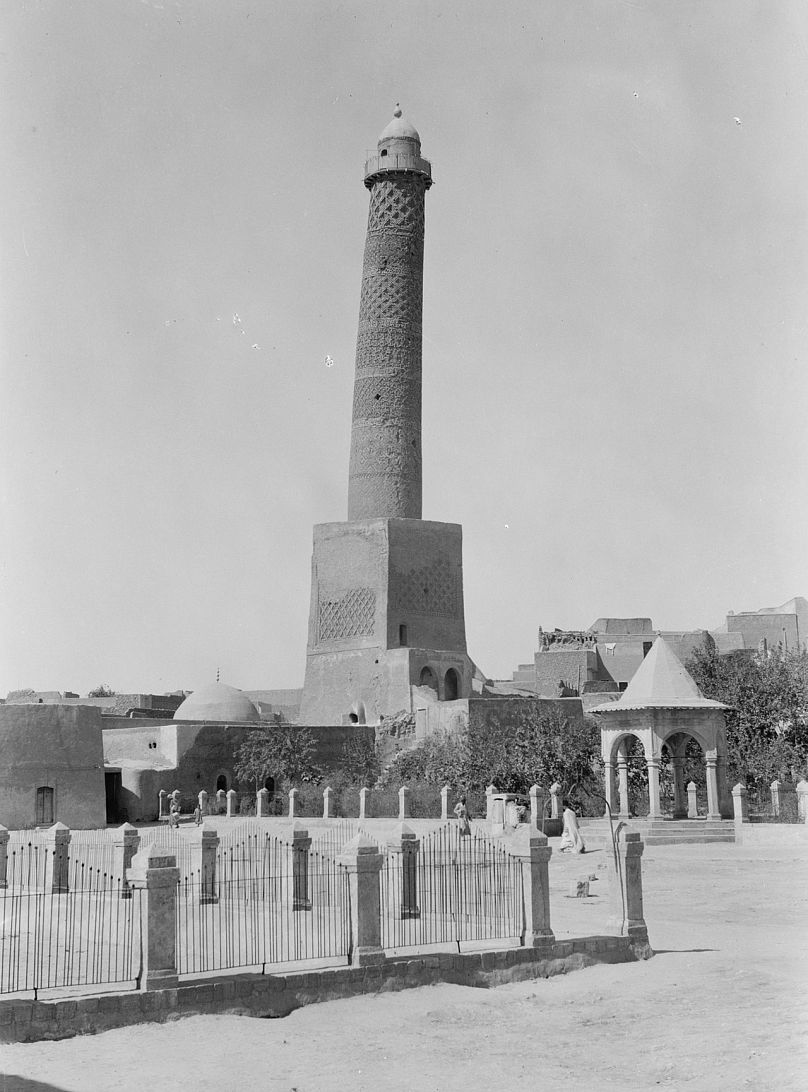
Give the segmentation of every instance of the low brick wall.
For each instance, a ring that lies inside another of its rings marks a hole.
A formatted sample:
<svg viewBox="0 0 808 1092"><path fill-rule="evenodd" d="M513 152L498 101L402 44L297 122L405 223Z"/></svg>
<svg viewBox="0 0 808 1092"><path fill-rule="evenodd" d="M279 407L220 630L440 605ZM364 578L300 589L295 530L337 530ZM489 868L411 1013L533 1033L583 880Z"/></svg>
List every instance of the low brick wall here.
<svg viewBox="0 0 808 1092"><path fill-rule="evenodd" d="M282 1017L305 1005L366 994L407 989L438 983L447 983L486 988L510 982L549 977L601 963L623 963L649 958L653 953L644 937L599 936L556 942L546 949L518 948L459 954L449 952L389 959L377 966L336 968L283 975L235 974L184 984L172 989L116 993L48 1001L0 1000L0 1042L22 1042L67 1038L145 1022L164 1022L198 1014L226 1014L257 1017Z"/></svg>

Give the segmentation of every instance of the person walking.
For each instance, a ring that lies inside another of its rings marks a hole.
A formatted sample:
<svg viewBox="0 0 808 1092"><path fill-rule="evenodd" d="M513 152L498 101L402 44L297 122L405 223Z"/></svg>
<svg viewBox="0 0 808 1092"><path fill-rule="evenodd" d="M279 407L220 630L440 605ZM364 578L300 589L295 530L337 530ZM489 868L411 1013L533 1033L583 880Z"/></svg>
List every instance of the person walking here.
<svg viewBox="0 0 808 1092"><path fill-rule="evenodd" d="M576 813L568 800L564 800L563 821L563 829L559 850L563 852L570 849L576 854L585 853L585 845L580 830Z"/></svg>

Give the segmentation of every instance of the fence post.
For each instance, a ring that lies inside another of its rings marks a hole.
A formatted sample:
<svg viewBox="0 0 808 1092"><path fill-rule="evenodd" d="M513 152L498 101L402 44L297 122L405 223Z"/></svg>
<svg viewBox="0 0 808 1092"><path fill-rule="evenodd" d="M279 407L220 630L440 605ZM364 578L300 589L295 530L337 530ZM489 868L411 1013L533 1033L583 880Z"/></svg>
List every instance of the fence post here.
<svg viewBox="0 0 808 1092"><path fill-rule="evenodd" d="M216 813L220 815L225 813L226 807L226 792L222 789L216 790Z"/></svg>
<svg viewBox="0 0 808 1092"><path fill-rule="evenodd" d="M312 841L307 830L295 823L292 834L292 911L310 911L312 907L311 900L309 896L309 853Z"/></svg>
<svg viewBox="0 0 808 1092"><path fill-rule="evenodd" d="M215 828L203 825L194 832L192 869L198 873L200 886L199 895L200 904L218 903L217 884L217 857L219 845L219 836Z"/></svg>
<svg viewBox="0 0 808 1092"><path fill-rule="evenodd" d="M235 816L236 814L237 795L235 790L231 788L226 794L226 817L230 818Z"/></svg>
<svg viewBox="0 0 808 1092"><path fill-rule="evenodd" d="M739 782L732 790L734 820L736 824L748 822L748 794L745 785Z"/></svg>
<svg viewBox="0 0 808 1092"><path fill-rule="evenodd" d="M7 876L7 869L8 865L7 850L10 836L7 828L0 824L0 889L6 889L8 885Z"/></svg>
<svg viewBox="0 0 808 1092"><path fill-rule="evenodd" d="M449 797L451 789L449 785L445 785L440 789L441 809L441 820L448 820L449 816Z"/></svg>
<svg viewBox="0 0 808 1092"><path fill-rule="evenodd" d="M538 829L541 824L540 786L534 783L529 790L530 812L530 821L531 827Z"/></svg>
<svg viewBox="0 0 808 1092"><path fill-rule="evenodd" d="M797 783L796 787L798 811L798 816L803 823L808 824L808 781L802 779Z"/></svg>
<svg viewBox="0 0 808 1092"><path fill-rule="evenodd" d="M53 894L60 894L69 892L69 847L71 840L71 831L64 823L57 822L45 832L46 845L52 856L51 866L46 877L46 891Z"/></svg>
<svg viewBox="0 0 808 1092"><path fill-rule="evenodd" d="M367 787L360 788L359 797L359 819L362 820L368 817L368 798L371 790Z"/></svg>
<svg viewBox="0 0 808 1092"><path fill-rule="evenodd" d="M176 857L151 843L136 854L126 875L130 887L141 892L142 950L142 968L139 983L140 990L177 987L178 979L177 968L176 901L179 870L176 866Z"/></svg>
<svg viewBox="0 0 808 1092"><path fill-rule="evenodd" d="M515 835L512 853L520 862L522 888L523 926L521 941L523 946L535 948L547 947L553 944L555 939L551 927L549 881L549 862L552 852L546 835L534 828Z"/></svg>
<svg viewBox="0 0 808 1092"><path fill-rule="evenodd" d="M140 836L138 830L131 824L126 822L115 831L113 836L114 856L114 874L121 878L120 898L132 898L132 893L126 880L127 871L131 864L133 858L140 848Z"/></svg>
<svg viewBox="0 0 808 1092"><path fill-rule="evenodd" d="M329 785L323 791L323 819L329 819L333 818L333 791Z"/></svg>
<svg viewBox="0 0 808 1092"><path fill-rule="evenodd" d="M562 787L558 782L554 782L550 787L551 803L551 819L560 819L563 815L563 805L561 799L562 791Z"/></svg>
<svg viewBox="0 0 808 1092"><path fill-rule="evenodd" d="M296 818L297 800L298 790L294 787L289 790L288 796L289 804L289 818L292 819Z"/></svg>
<svg viewBox="0 0 808 1092"><path fill-rule="evenodd" d="M624 896L624 915L621 934L647 942L647 928L643 914L642 877L642 857L644 847L640 834L622 827L618 836L617 847L621 865L621 872Z"/></svg>
<svg viewBox="0 0 808 1092"><path fill-rule="evenodd" d="M417 861L420 848L420 841L414 831L402 822L394 831L387 844L389 850L400 854L402 868L400 897L401 901L401 918L419 918L421 914L418 904Z"/></svg>
<svg viewBox="0 0 808 1092"><path fill-rule="evenodd" d="M351 964L360 966L384 963L385 958L381 943L381 919L380 874L383 858L376 845L366 836L361 833L345 845L338 861L348 871L351 905Z"/></svg>
<svg viewBox="0 0 808 1092"><path fill-rule="evenodd" d="M780 797L781 783L779 779L775 779L770 786L772 814L775 818L779 817L781 812L781 799Z"/></svg>
<svg viewBox="0 0 808 1092"><path fill-rule="evenodd" d="M159 791L158 815L158 819L165 819L168 815L168 805L167 801L168 793L164 788Z"/></svg>
<svg viewBox="0 0 808 1092"><path fill-rule="evenodd" d="M269 791L264 787L257 791L257 804L256 809L257 817L269 817Z"/></svg>
<svg viewBox="0 0 808 1092"><path fill-rule="evenodd" d="M697 786L691 779L687 786L687 792L688 804L687 817L690 819L698 819Z"/></svg>
<svg viewBox="0 0 808 1092"><path fill-rule="evenodd" d="M406 786L402 786L399 791L399 820L411 817L410 789Z"/></svg>
<svg viewBox="0 0 808 1092"><path fill-rule="evenodd" d="M492 815L492 800L493 796L496 792L496 786L492 783L485 789L486 801L486 821L490 822Z"/></svg>
<svg viewBox="0 0 808 1092"><path fill-rule="evenodd" d="M209 805L208 794L206 790L202 789L198 795L198 803L200 811L200 814L203 818L209 815Z"/></svg>

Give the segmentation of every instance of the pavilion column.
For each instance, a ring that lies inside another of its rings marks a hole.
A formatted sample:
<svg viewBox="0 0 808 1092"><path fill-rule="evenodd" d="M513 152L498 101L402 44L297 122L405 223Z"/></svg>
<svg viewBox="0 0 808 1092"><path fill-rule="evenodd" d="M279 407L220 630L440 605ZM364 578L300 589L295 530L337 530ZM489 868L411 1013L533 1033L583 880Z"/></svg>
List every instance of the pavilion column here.
<svg viewBox="0 0 808 1092"><path fill-rule="evenodd" d="M716 820L721 818L719 800L717 770L717 758L715 754L709 754L705 757L706 771L707 797L707 820Z"/></svg>
<svg viewBox="0 0 808 1092"><path fill-rule="evenodd" d="M605 799L608 805L607 814L614 814L616 801L615 782L615 767L613 762L609 761L604 761L604 781Z"/></svg>
<svg viewBox="0 0 808 1092"><path fill-rule="evenodd" d="M684 784L684 760L680 757L672 757L673 777L673 819L683 819L687 818L687 811L686 796Z"/></svg>
<svg viewBox="0 0 808 1092"><path fill-rule="evenodd" d="M659 818L661 815L660 794L659 773L659 759L649 756L646 760L648 779L649 805L649 818Z"/></svg>
<svg viewBox="0 0 808 1092"><path fill-rule="evenodd" d="M733 810L733 805L728 783L726 758L718 754L716 770L718 798L718 807L722 818L732 818L734 813Z"/></svg>
<svg viewBox="0 0 808 1092"><path fill-rule="evenodd" d="M628 777L628 762L625 754L619 754L617 763L618 775L619 801L620 805L619 814L621 818L626 819L630 817Z"/></svg>

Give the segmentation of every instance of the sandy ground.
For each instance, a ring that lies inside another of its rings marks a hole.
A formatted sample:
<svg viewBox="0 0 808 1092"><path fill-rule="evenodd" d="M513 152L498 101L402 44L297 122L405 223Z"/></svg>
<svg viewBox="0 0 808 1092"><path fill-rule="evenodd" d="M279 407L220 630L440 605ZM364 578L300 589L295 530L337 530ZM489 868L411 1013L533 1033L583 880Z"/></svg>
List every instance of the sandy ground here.
<svg viewBox="0 0 808 1092"><path fill-rule="evenodd" d="M646 916L656 956L645 963L595 967L556 978L483 990L446 985L311 1006L280 1020L196 1016L167 1025L145 1025L59 1042L0 1047L1 1092L59 1089L80 1092L157 1089L248 1089L291 1092L396 1090L442 1092L513 1089L652 1090L808 1090L808 855L799 849L755 853L721 845L646 849L644 864ZM590 856L559 866L576 876Z"/></svg>

